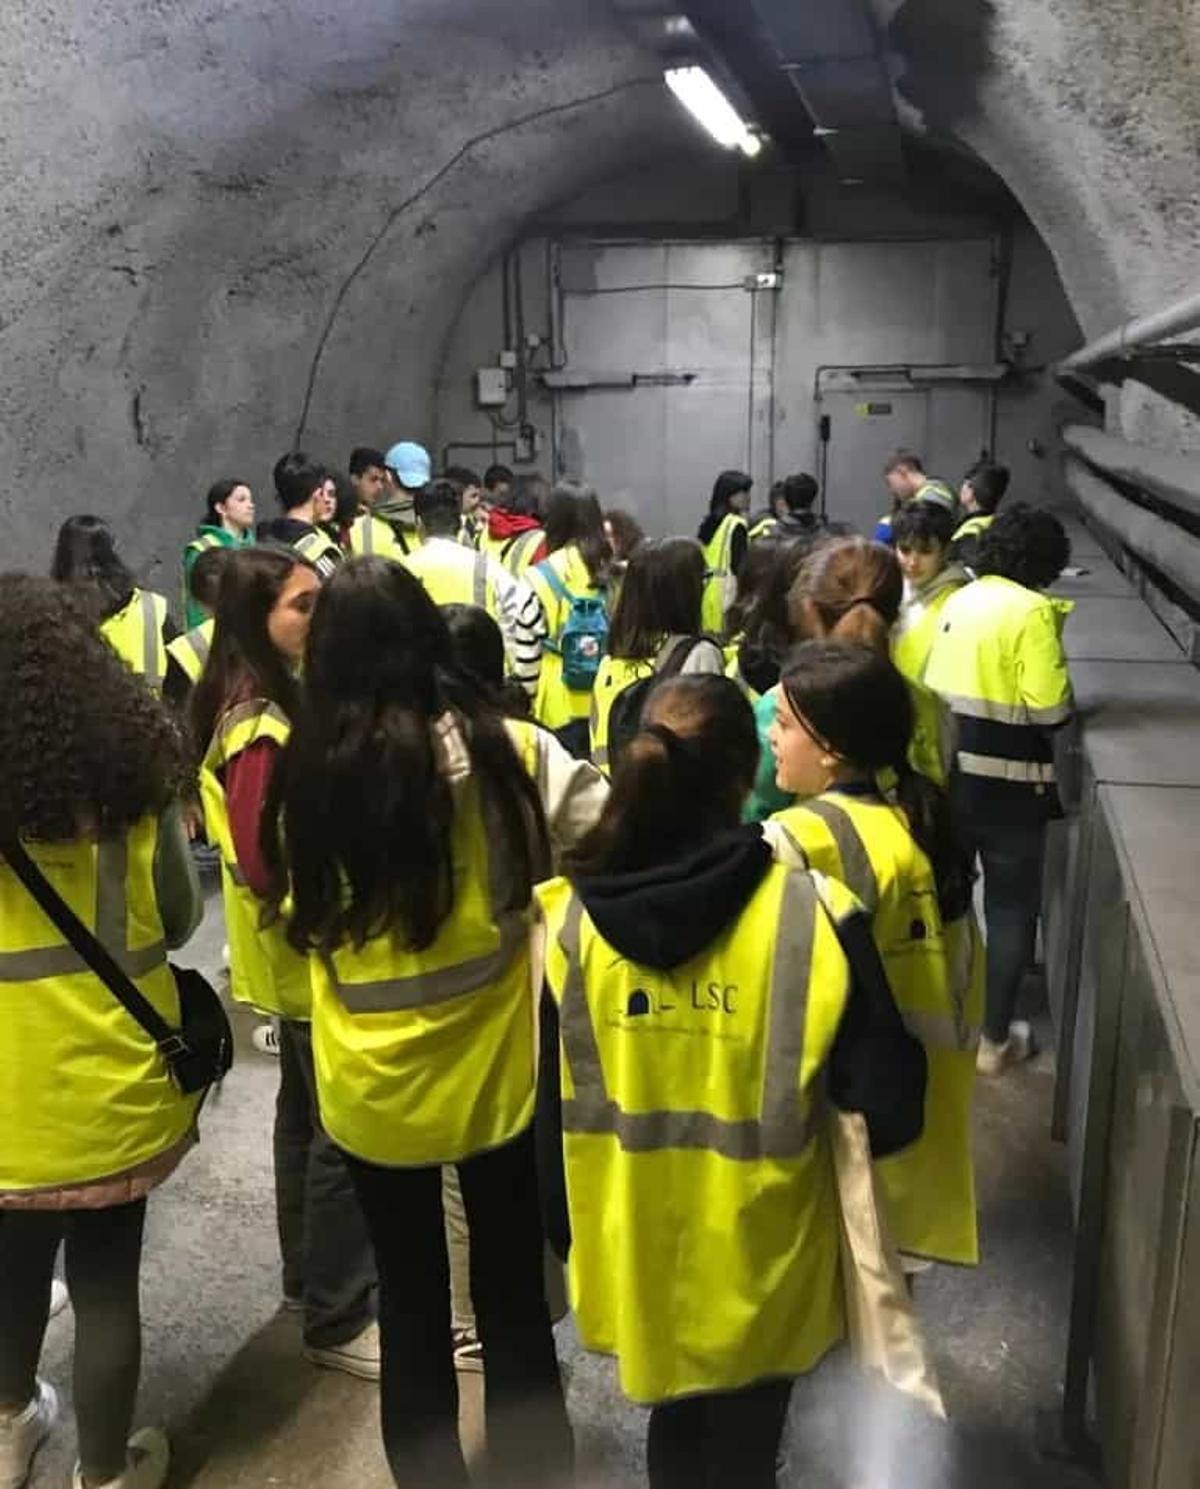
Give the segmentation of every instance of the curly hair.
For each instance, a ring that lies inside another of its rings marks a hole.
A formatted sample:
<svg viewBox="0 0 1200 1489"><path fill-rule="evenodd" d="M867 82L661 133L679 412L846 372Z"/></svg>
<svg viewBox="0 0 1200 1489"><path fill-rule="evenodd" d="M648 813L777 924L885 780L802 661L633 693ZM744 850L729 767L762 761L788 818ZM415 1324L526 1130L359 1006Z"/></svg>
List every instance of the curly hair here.
<svg viewBox="0 0 1200 1489"><path fill-rule="evenodd" d="M0 574L0 743L0 832L42 841L70 841L84 834L111 835L125 830L145 814L161 812L184 787L186 775L184 742L170 714L97 633L87 598L73 586L20 574Z"/></svg>
<svg viewBox="0 0 1200 1489"><path fill-rule="evenodd" d="M1062 523L1049 511L1018 502L1001 513L981 537L973 568L978 576L995 575L1004 577L1033 590L1044 589L1057 578L1070 559L1070 543Z"/></svg>

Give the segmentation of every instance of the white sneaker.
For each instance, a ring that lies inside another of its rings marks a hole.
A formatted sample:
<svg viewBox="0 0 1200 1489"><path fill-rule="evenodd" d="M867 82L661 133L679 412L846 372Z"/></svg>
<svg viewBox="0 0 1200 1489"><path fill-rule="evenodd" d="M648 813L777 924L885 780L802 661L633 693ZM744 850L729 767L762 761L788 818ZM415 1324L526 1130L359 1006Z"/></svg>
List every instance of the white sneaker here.
<svg viewBox="0 0 1200 1489"><path fill-rule="evenodd" d="M169 1444L166 1435L160 1429L148 1428L135 1432L129 1441L127 1467L118 1478L107 1482L103 1489L160 1489L166 1480L170 1458ZM81 1467L77 1462L73 1477L73 1489L85 1489Z"/></svg>
<svg viewBox="0 0 1200 1489"><path fill-rule="evenodd" d="M57 1419L59 1407L57 1393L48 1383L38 1381L34 1398L21 1414L13 1416L0 1416L0 1489L21 1489L28 1479L34 1457Z"/></svg>
<svg viewBox="0 0 1200 1489"><path fill-rule="evenodd" d="M277 1029L273 1022L258 1025L252 1032L252 1043L255 1049L263 1054L278 1058L280 1054L280 1049Z"/></svg>
<svg viewBox="0 0 1200 1489"><path fill-rule="evenodd" d="M65 1311L69 1304L69 1294L65 1283L56 1278L51 1283L50 1312L49 1317L53 1318Z"/></svg>
<svg viewBox="0 0 1200 1489"><path fill-rule="evenodd" d="M1008 1038L1001 1043L994 1042L985 1035L981 1037L977 1054L977 1072L986 1077L997 1077L1010 1067L1029 1061L1038 1053L1038 1045L1030 1025L1023 1021L1014 1021L1010 1026Z"/></svg>
<svg viewBox="0 0 1200 1489"><path fill-rule="evenodd" d="M337 1369L363 1380L378 1381L381 1371L381 1347L378 1322L372 1322L360 1334L340 1345L325 1348L305 1347L304 1354L310 1362L323 1368Z"/></svg>

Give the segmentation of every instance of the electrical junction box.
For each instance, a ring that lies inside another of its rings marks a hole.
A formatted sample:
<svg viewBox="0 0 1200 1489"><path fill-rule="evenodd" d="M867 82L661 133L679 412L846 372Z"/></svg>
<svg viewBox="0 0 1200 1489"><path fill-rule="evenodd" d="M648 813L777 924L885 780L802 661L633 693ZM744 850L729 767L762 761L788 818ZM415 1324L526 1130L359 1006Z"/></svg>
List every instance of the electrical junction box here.
<svg viewBox="0 0 1200 1489"><path fill-rule="evenodd" d="M475 375L477 404L481 407L503 407L507 401L509 392L507 371L501 367L484 367L477 370Z"/></svg>
<svg viewBox="0 0 1200 1489"><path fill-rule="evenodd" d="M515 371L518 364L518 355L515 349L505 349L500 352L498 358L498 366L509 371Z"/></svg>

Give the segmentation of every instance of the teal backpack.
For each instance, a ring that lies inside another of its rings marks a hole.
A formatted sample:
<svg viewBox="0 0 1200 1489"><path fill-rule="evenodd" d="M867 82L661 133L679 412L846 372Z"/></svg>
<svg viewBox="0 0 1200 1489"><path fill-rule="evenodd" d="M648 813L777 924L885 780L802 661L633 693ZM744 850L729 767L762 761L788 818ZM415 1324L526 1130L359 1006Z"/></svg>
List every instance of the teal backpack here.
<svg viewBox="0 0 1200 1489"><path fill-rule="evenodd" d="M569 591L558 572L548 559L537 565L537 569L558 598L568 603L569 611L557 641L545 640L544 647L562 657L562 681L570 691L591 691L603 657L607 649L609 629L606 600L602 597L574 595Z"/></svg>

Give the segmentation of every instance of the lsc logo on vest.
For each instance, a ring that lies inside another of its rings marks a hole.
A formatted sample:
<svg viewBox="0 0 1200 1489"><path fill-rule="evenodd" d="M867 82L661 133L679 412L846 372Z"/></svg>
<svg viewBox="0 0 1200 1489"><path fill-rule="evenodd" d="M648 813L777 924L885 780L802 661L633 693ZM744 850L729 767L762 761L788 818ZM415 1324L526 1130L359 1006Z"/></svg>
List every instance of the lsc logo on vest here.
<svg viewBox="0 0 1200 1489"><path fill-rule="evenodd" d="M628 993L613 1022L627 1028L641 1027L649 1031L662 1016L679 1015L667 1026L659 1026L660 1032L693 1032L689 1027L697 1015L706 1025L714 1020L722 1021L737 1014L739 988L737 984L691 979L685 989L677 989L667 984L654 989L637 986Z"/></svg>

